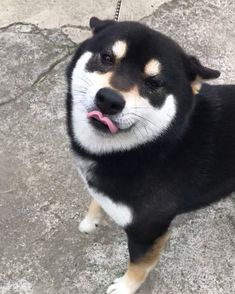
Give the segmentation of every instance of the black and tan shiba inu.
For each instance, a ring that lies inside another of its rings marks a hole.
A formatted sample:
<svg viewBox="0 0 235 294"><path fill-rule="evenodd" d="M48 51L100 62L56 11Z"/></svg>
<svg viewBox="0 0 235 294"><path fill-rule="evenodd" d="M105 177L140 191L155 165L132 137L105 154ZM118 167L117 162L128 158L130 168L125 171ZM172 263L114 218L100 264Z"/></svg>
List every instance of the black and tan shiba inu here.
<svg viewBox="0 0 235 294"><path fill-rule="evenodd" d="M235 85L212 86L202 82L219 77L219 71L205 67L193 56L189 56L171 39L141 24L134 22L126 22L102 21L93 17L89 23L93 31L93 36L81 44L67 70L68 84L67 107L67 116L68 130L79 170L93 199L87 215L80 225L80 231L89 233L94 230L102 217L101 208L118 224L123 227L127 234L130 259L128 269L125 275L117 280L108 288L107 293L118 294L131 294L136 292L156 264L167 237L168 228L175 215L203 207L228 195L235 190Z"/></svg>

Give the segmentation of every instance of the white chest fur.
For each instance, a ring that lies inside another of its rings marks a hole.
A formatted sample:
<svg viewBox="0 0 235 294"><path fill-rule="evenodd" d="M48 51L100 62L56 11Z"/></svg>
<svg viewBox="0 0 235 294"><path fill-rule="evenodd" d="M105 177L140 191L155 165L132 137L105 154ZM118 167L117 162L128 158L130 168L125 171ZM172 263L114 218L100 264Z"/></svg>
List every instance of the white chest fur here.
<svg viewBox="0 0 235 294"><path fill-rule="evenodd" d="M125 227L131 224L133 219L133 214L130 208L126 205L118 202L118 203L113 201L106 195L97 191L92 187L90 187L87 181L91 176L92 178L92 167L95 163L94 162L89 160L85 160L77 156L76 161L79 172L81 176L85 182L91 195L99 204L108 215L119 225L123 227Z"/></svg>
<svg viewBox="0 0 235 294"><path fill-rule="evenodd" d="M100 205L107 214L119 225L123 227L130 225L133 219L133 215L131 209L127 206L121 203L117 203L113 201L107 196L102 193L98 192L94 189L89 187L89 191L92 196Z"/></svg>

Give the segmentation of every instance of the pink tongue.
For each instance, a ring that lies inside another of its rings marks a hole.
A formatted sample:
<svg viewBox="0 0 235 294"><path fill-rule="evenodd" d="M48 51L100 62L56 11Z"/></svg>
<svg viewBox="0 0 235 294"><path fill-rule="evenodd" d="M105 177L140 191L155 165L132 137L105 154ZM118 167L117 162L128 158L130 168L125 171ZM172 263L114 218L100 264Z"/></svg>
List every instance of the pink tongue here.
<svg viewBox="0 0 235 294"><path fill-rule="evenodd" d="M93 118L100 121L101 122L106 125L107 125L111 133L113 134L117 133L118 129L118 128L109 118L104 116L100 111L92 111L87 114L88 119L89 118Z"/></svg>

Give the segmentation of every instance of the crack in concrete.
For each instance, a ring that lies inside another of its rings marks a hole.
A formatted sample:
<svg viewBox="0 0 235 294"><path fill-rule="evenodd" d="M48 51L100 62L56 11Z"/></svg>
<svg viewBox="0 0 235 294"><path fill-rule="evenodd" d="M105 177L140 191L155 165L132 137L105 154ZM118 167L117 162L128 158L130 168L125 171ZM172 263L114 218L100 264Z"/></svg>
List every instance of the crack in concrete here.
<svg viewBox="0 0 235 294"><path fill-rule="evenodd" d="M66 36L66 38L72 42L73 44L78 45L78 44L73 41L66 32L62 31L65 29L75 29L83 31L85 31L89 32L90 30L91 29L87 26L77 25L67 24L60 27L60 29L61 33Z"/></svg>
<svg viewBox="0 0 235 294"><path fill-rule="evenodd" d="M0 31L3 31L8 29L12 27L12 26L19 25L30 25L35 28L35 30L43 31L44 30L53 30L53 28L52 28L50 29L45 28L41 28L33 23L23 22L14 22L2 27L0 27ZM90 28L88 26L78 25L69 24L65 24L60 27L61 29L66 28L77 28L83 30L89 30L90 32ZM58 31L58 28L54 28L54 29L57 29Z"/></svg>
<svg viewBox="0 0 235 294"><path fill-rule="evenodd" d="M78 44L74 43L64 32L60 31L60 32L68 41L72 43L71 45L67 44L68 45L60 46L56 45L53 41L44 34L43 31L52 31L49 29L41 29L37 26L35 24L20 22L16 22L0 28L0 32L2 32L6 31L10 28L18 25L27 26L31 26L32 30L28 32L20 32L20 34L39 34L45 39L59 48L63 48L68 52L48 66L48 68L37 76L37 77L27 89L21 93L16 96L18 97L11 98L0 102L0 107L17 101L25 94L31 89L36 86L40 83L44 81L56 66L62 62L67 58L73 54L76 49L78 45Z"/></svg>
<svg viewBox="0 0 235 294"><path fill-rule="evenodd" d="M155 15L155 13L159 12L157 11L163 8L166 8L163 6L167 6L169 3L174 2L176 1L174 0L169 0L167 1L166 1L159 6L150 14L143 17L139 19L139 22L143 22L150 17L154 15Z"/></svg>
<svg viewBox="0 0 235 294"><path fill-rule="evenodd" d="M78 29L90 31L90 28L87 26L77 25L68 24L61 26L61 29L66 28L77 28Z"/></svg>
<svg viewBox="0 0 235 294"><path fill-rule="evenodd" d="M70 45L64 46L59 46L57 45L58 48L69 47L73 47L78 45L69 38L68 35L63 32L61 28L59 30L58 28L52 29L43 29L32 23L20 22L15 22L3 27L0 27L0 32L4 32L13 27L16 26L22 25L23 26L31 26L32 30L28 32L19 32L22 34L37 34L41 35L44 39L54 44L53 40L52 40L43 32L57 31L61 33L68 41L72 43L73 46L68 46ZM85 29L85 28L86 27L82 28Z"/></svg>
<svg viewBox="0 0 235 294"><path fill-rule="evenodd" d="M7 99L1 102L0 103L0 107L10 103L17 100L18 99L12 98L11 99Z"/></svg>
<svg viewBox="0 0 235 294"><path fill-rule="evenodd" d="M13 102L17 102L22 96L29 92L29 90L30 90L35 87L39 84L44 81L57 65L64 61L67 58L73 54L76 49L75 47L74 50L70 51L61 57L50 65L49 65L48 69L39 74L35 81L24 91L18 95L17 94L17 98L12 98L8 100L3 101L0 103L0 107L4 106Z"/></svg>
<svg viewBox="0 0 235 294"><path fill-rule="evenodd" d="M15 25L19 25L17 24L21 25L25 25L25 23L21 22L14 22L16 23L12 23L8 25L1 27L0 26L0 31L4 31L10 28Z"/></svg>
<svg viewBox="0 0 235 294"><path fill-rule="evenodd" d="M62 30L71 28L72 29L78 29L84 31L90 31L90 28L87 26L79 25L67 24L63 25L58 28L51 28L49 29L45 28L41 28L35 24L34 23L20 22L15 22L6 26L0 27L0 32L4 32L6 31L10 28L18 25L27 26L31 26L32 30L28 32L19 32L22 34L40 34L43 38L52 43L53 43L53 39L52 41L44 32L48 32L57 31L59 32L70 42L72 46L67 45L67 47L73 47L78 45L78 43L74 42L70 36L69 38L69 34L66 33ZM65 46L61 46L55 45L59 48L63 48Z"/></svg>
<svg viewBox="0 0 235 294"><path fill-rule="evenodd" d="M49 65L48 69L39 74L39 75L36 79L32 84L31 87L35 87L38 84L44 81L50 73L56 66L62 62L68 57L74 53L75 49L73 50L71 51L73 52L69 52L54 62L50 65Z"/></svg>
<svg viewBox="0 0 235 294"><path fill-rule="evenodd" d="M24 91L20 94L16 96L18 97L12 98L8 100L3 101L0 103L0 107L4 106L13 102L17 102L22 96L29 92L29 90L30 90L35 87L39 84L44 81L57 65L64 61L65 59L73 54L75 50L75 47L74 50L71 51L73 52L69 52L51 64L48 68L48 69L41 73L31 85Z"/></svg>
<svg viewBox="0 0 235 294"><path fill-rule="evenodd" d="M41 29L39 27L32 23L20 22L15 22L13 23L12 23L6 26L2 27L0 27L0 32L4 32L13 27L18 26L27 26L25 27L29 26L33 29L32 30L28 32L19 32L22 34L39 34L41 33ZM41 34L42 36L48 40L44 34Z"/></svg>

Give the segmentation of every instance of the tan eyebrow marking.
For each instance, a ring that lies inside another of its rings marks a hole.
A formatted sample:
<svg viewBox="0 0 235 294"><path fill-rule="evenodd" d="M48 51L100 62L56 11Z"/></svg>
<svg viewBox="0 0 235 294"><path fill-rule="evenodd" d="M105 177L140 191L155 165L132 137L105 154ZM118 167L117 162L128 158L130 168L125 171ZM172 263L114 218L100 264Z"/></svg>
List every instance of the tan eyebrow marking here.
<svg viewBox="0 0 235 294"><path fill-rule="evenodd" d="M161 67L161 66L160 62L156 59L150 59L152 60L148 61L144 68L144 72L146 76L154 76L160 73Z"/></svg>
<svg viewBox="0 0 235 294"><path fill-rule="evenodd" d="M124 41L123 41L120 40L115 42L112 48L112 50L114 54L117 59L123 59L121 58L125 57L127 50L127 43Z"/></svg>

